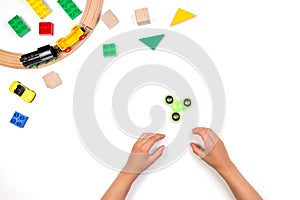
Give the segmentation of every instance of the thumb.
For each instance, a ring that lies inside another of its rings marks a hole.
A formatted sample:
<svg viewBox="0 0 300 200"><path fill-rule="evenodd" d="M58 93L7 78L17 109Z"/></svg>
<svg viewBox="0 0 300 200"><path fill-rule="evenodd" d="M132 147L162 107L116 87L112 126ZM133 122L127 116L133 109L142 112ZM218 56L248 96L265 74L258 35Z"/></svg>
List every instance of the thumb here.
<svg viewBox="0 0 300 200"><path fill-rule="evenodd" d="M161 154L162 155L165 148L165 146L160 146L150 157L150 159L152 163L156 161L160 156L161 158Z"/></svg>
<svg viewBox="0 0 300 200"><path fill-rule="evenodd" d="M203 152L203 151L200 146L194 143L190 143L193 153L199 156L200 158L200 156Z"/></svg>

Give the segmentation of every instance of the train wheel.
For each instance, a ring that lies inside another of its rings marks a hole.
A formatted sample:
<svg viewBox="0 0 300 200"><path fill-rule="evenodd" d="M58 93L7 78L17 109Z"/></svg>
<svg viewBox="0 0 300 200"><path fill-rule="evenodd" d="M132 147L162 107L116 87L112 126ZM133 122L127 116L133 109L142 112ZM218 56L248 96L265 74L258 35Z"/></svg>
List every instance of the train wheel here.
<svg viewBox="0 0 300 200"><path fill-rule="evenodd" d="M37 68L39 64L35 64L30 67L31 68Z"/></svg>
<svg viewBox="0 0 300 200"><path fill-rule="evenodd" d="M63 51L67 53L71 51L71 47L68 47Z"/></svg>
<svg viewBox="0 0 300 200"><path fill-rule="evenodd" d="M49 60L49 61L53 61L57 59L57 57L54 57Z"/></svg>
<svg viewBox="0 0 300 200"><path fill-rule="evenodd" d="M44 61L40 63L38 64L40 65L48 63L48 61Z"/></svg>
<svg viewBox="0 0 300 200"><path fill-rule="evenodd" d="M85 34L84 34L80 36L79 39L80 40L81 40L85 39L87 35Z"/></svg>

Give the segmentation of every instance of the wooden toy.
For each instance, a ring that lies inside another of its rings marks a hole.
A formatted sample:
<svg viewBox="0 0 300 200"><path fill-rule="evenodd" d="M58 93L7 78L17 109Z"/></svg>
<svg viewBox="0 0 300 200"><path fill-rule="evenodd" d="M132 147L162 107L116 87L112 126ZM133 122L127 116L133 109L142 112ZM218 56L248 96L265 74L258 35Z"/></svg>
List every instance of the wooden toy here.
<svg viewBox="0 0 300 200"><path fill-rule="evenodd" d="M115 15L111 10L108 10L108 11L104 13L101 17L102 20L106 25L109 29L111 29L116 26L119 22L118 18Z"/></svg>
<svg viewBox="0 0 300 200"><path fill-rule="evenodd" d="M136 21L139 26L149 24L151 23L150 20L148 9L149 8L141 8L143 9L139 9L135 10L135 13Z"/></svg>
<svg viewBox="0 0 300 200"><path fill-rule="evenodd" d="M48 88L53 89L62 84L62 81L59 76L56 72L53 71L47 74L42 77L45 83Z"/></svg>

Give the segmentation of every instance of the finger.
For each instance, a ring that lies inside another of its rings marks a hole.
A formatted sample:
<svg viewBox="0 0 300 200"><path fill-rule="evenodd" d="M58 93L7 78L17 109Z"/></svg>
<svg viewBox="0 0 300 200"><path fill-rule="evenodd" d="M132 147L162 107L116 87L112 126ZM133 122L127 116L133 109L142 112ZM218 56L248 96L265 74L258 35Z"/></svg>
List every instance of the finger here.
<svg viewBox="0 0 300 200"><path fill-rule="evenodd" d="M199 156L200 156L200 155L202 151L202 150L198 145L194 143L190 143L193 153Z"/></svg>
<svg viewBox="0 0 300 200"><path fill-rule="evenodd" d="M156 134L152 133L144 133L139 137L138 141L141 142L139 141L144 141L148 139L150 137Z"/></svg>
<svg viewBox="0 0 300 200"><path fill-rule="evenodd" d="M156 151L150 156L151 162L155 162L159 157L161 157L165 148L165 146L161 146L157 149L156 150Z"/></svg>
<svg viewBox="0 0 300 200"><path fill-rule="evenodd" d="M156 142L166 137L165 136L164 134L156 134L154 135L153 135L146 140L144 144L144 147L148 152L150 149L154 144Z"/></svg>
<svg viewBox="0 0 300 200"><path fill-rule="evenodd" d="M197 127L193 129L192 128L192 133L195 134L197 134L201 136L204 141L205 137L206 139L207 133L208 128L202 127Z"/></svg>

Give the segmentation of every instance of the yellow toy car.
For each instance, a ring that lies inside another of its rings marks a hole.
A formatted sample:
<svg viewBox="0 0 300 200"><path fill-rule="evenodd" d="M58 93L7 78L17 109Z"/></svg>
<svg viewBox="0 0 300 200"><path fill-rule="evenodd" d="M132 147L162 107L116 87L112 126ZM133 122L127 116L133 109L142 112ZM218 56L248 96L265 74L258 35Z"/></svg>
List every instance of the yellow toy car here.
<svg viewBox="0 0 300 200"><path fill-rule="evenodd" d="M80 40L83 40L86 36L86 35L81 27L77 25L75 25L71 30L71 32L64 38L60 38L60 39L56 41L57 46L63 51L66 52L70 52L73 45Z"/></svg>
<svg viewBox="0 0 300 200"><path fill-rule="evenodd" d="M33 101L36 95L36 93L25 86L21 83L17 81L14 81L9 88L9 91L17 95L22 98L25 102L30 103Z"/></svg>

